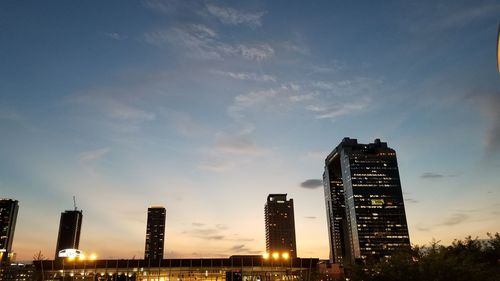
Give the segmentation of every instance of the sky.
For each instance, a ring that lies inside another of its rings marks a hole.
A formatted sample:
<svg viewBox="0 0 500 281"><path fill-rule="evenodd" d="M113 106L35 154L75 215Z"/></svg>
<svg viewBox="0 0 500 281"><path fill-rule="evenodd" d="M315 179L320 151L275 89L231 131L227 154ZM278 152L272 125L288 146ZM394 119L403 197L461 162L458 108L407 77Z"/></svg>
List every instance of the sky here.
<svg viewBox="0 0 500 281"><path fill-rule="evenodd" d="M19 260L28 260L40 250L48 258L53 258L61 211L73 209L73 195L84 214L80 244L82 251L95 252L102 258L143 258L147 208L151 205L165 205L167 212L165 257L221 257L237 254L259 254L265 251L264 206L268 193L287 193L294 201L298 256L329 258L324 194L321 184L325 156L345 137L357 138L363 144L379 138L396 150L412 244L425 245L434 240L446 244L469 235L485 238L487 233L500 231L500 86L496 60L499 1L213 1L150 0L134 1L5 1L0 2L0 197L19 200L19 211L13 247Z"/></svg>

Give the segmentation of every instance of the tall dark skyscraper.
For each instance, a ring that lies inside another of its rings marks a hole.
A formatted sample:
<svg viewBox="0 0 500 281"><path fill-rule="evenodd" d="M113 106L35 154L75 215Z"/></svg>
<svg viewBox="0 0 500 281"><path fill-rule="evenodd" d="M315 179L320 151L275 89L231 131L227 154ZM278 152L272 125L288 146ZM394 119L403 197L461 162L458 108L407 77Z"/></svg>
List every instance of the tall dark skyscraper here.
<svg viewBox="0 0 500 281"><path fill-rule="evenodd" d="M59 251L66 249L78 249L79 245L80 235L81 231L82 219L83 215L81 210L76 210L76 207L75 210L69 210L62 213L60 219L59 231L57 241L55 257L58 258Z"/></svg>
<svg viewBox="0 0 500 281"><path fill-rule="evenodd" d="M395 249L410 248L410 243L396 155L395 151L377 138L374 143L366 144L358 144L356 139L344 138L342 142L328 155L325 161L325 171L323 177L327 216L330 250L330 261L341 264L350 264L358 260L364 260L368 258L379 258L391 254Z"/></svg>
<svg viewBox="0 0 500 281"><path fill-rule="evenodd" d="M266 251L271 255L277 253L281 255L285 254L286 256L293 257L297 257L296 240L295 233L294 214L293 199L286 200L287 194L271 194L267 196L267 201L265 205L265 218L266 240Z"/></svg>
<svg viewBox="0 0 500 281"><path fill-rule="evenodd" d="M0 199L0 263L7 262L9 261L12 255L12 247L15 229L17 217L18 209L18 201L10 199Z"/></svg>
<svg viewBox="0 0 500 281"><path fill-rule="evenodd" d="M157 261L163 259L164 247L164 243L166 219L166 208L159 206L153 206L148 208L147 225L146 235L145 252L145 260L152 260Z"/></svg>

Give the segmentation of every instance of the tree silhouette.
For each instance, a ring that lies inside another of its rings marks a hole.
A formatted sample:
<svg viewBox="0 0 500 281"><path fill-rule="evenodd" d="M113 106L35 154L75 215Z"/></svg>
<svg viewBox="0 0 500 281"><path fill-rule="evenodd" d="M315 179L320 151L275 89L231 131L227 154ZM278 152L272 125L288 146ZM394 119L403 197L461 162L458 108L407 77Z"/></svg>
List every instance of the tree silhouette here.
<svg viewBox="0 0 500 281"><path fill-rule="evenodd" d="M500 233L493 235L488 233L489 240L480 240L477 238L467 237L463 240L456 240L449 246L440 245L438 241L434 241L427 247L414 246L411 250L396 252L391 256L382 260L367 262L363 264L355 265L348 269L352 281L429 281L500 281Z"/></svg>
<svg viewBox="0 0 500 281"><path fill-rule="evenodd" d="M41 251L41 250L39 251L33 255L33 259L34 261L38 261L47 260L47 259L43 254Z"/></svg>

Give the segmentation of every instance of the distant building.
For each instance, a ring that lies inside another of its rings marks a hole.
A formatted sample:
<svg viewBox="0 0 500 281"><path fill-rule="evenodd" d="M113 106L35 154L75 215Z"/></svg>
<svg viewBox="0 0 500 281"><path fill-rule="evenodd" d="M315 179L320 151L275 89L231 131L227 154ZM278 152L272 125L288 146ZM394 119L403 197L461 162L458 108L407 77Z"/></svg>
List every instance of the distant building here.
<svg viewBox="0 0 500 281"><path fill-rule="evenodd" d="M0 267L0 280L5 281L33 281L37 280L36 275L36 269L33 264L13 263L7 265Z"/></svg>
<svg viewBox="0 0 500 281"><path fill-rule="evenodd" d="M149 261L140 259L97 260L71 261L52 260L34 261L36 277L38 281L45 281L64 280L68 281L81 280L122 281L131 280L186 280L221 281L256 280L269 281L273 280L318 281L319 273L318 268L319 258L297 258L284 261L276 261L272 259L265 259L260 255L252 256L232 256L228 258L163 259L153 263Z"/></svg>
<svg viewBox="0 0 500 281"><path fill-rule="evenodd" d="M19 206L17 200L7 199L0 199L0 263L8 263L11 259L13 255L12 251L12 247L15 229L18 211Z"/></svg>
<svg viewBox="0 0 500 281"><path fill-rule="evenodd" d="M265 205L265 219L266 241L266 250L268 254L272 255L276 253L280 255L284 255L287 257L297 257L296 240L295 232L293 199L286 200L287 194L271 194L267 196L267 201Z"/></svg>
<svg viewBox="0 0 500 281"><path fill-rule="evenodd" d="M342 142L328 155L325 161L325 171L323 177L327 216L330 250L330 262L341 264L352 264L357 260L376 259L389 255L395 250L403 248L410 248L410 243L396 155L395 151L388 147L386 143L376 139L374 143L366 144L358 144L356 139L344 138Z"/></svg>
<svg viewBox="0 0 500 281"><path fill-rule="evenodd" d="M148 208L147 223L146 236L145 251L145 255L144 259L149 260L158 261L163 259L164 247L165 230L166 218L166 208L159 206L156 206Z"/></svg>
<svg viewBox="0 0 500 281"><path fill-rule="evenodd" d="M56 259L59 258L59 251L67 249L78 249L79 245L81 229L83 215L81 210L75 210L69 210L61 213L60 222L55 255Z"/></svg>

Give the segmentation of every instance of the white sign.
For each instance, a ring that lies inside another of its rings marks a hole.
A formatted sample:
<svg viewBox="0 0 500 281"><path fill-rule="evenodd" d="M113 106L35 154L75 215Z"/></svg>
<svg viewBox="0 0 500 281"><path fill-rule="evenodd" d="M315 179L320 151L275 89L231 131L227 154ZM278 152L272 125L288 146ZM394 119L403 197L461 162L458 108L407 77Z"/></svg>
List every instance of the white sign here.
<svg viewBox="0 0 500 281"><path fill-rule="evenodd" d="M79 257L82 255L82 251L81 251L77 249L66 249L59 251L58 256L59 257L63 257L74 258Z"/></svg>

